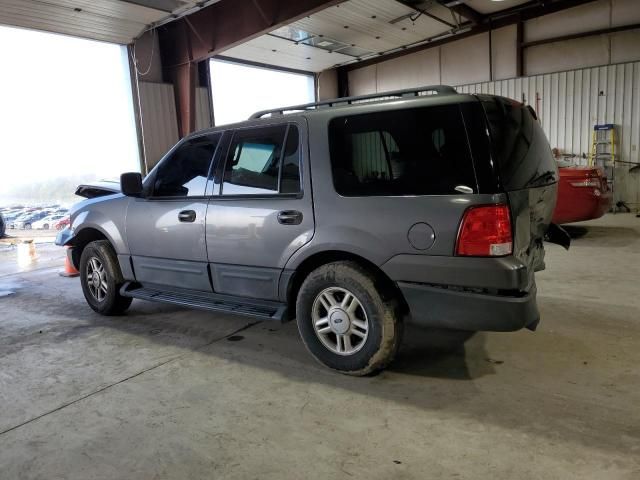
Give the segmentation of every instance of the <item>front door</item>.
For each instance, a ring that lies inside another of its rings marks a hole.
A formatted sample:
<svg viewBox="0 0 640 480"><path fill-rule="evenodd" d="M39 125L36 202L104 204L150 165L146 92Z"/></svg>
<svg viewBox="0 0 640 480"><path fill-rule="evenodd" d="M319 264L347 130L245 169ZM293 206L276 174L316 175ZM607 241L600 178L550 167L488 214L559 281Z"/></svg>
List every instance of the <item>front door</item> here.
<svg viewBox="0 0 640 480"><path fill-rule="evenodd" d="M207 270L207 253L205 239L205 222L207 207L206 186L212 160L220 135L220 133L200 136L183 141L159 163L145 180L145 198L132 198L128 207L126 225L127 238L132 258L136 280L143 284L183 288L204 291L212 291Z"/></svg>
<svg viewBox="0 0 640 480"><path fill-rule="evenodd" d="M301 175L302 170L308 172L307 149L303 149L306 132L305 124L292 122L265 126L243 128L228 133L226 155L221 155L216 167L215 180L217 191L209 200L206 231L208 254L215 292L264 299L277 299L279 278L287 261L295 251L311 239L314 229L314 223L309 175Z"/></svg>

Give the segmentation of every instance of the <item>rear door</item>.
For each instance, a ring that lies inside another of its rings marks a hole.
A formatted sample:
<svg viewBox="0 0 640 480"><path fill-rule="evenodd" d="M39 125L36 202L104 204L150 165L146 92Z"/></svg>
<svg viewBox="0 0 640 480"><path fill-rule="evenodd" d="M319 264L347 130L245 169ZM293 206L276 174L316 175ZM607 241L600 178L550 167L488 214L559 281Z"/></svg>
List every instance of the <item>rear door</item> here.
<svg viewBox="0 0 640 480"><path fill-rule="evenodd" d="M492 148L492 157L497 163L500 181L509 198L514 230L514 256L529 267L530 287L533 283L533 272L544 269L544 255L543 238L551 222L557 198L558 170L546 137L537 120L526 106L514 101L500 97L480 96L488 122Z"/></svg>
<svg viewBox="0 0 640 480"><path fill-rule="evenodd" d="M215 191L209 202L206 226L206 240L214 290L219 293L265 299L277 299L279 278L287 261L295 251L310 240L314 231L314 221L308 164L305 121L291 122L272 125L237 129L225 137L224 153L217 162L214 185Z"/></svg>

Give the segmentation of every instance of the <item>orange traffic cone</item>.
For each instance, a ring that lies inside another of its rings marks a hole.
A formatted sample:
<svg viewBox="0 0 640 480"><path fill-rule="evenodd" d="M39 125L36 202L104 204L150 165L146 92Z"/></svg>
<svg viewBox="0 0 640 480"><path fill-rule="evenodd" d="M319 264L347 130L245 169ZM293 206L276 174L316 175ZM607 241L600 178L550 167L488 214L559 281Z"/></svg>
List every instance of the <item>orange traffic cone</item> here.
<svg viewBox="0 0 640 480"><path fill-rule="evenodd" d="M65 255L64 269L59 271L59 275L65 277L74 277L79 276L79 272L75 268L71 262L69 258L69 252L67 249L67 253Z"/></svg>

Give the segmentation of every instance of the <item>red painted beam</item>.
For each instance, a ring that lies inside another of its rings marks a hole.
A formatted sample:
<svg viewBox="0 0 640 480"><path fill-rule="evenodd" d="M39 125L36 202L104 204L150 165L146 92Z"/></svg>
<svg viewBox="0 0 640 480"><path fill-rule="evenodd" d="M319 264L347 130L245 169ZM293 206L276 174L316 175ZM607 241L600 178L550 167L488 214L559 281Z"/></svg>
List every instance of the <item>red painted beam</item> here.
<svg viewBox="0 0 640 480"><path fill-rule="evenodd" d="M204 60L232 47L321 10L340 3L345 0L222 0L194 13L163 26L159 29L163 63L168 68L190 62ZM186 42L190 43L190 53Z"/></svg>
<svg viewBox="0 0 640 480"><path fill-rule="evenodd" d="M235 46L323 9L340 3L345 0L222 0L194 13L178 19L159 28L159 38L164 78L174 84L180 137L195 131L195 91L197 76L197 63Z"/></svg>

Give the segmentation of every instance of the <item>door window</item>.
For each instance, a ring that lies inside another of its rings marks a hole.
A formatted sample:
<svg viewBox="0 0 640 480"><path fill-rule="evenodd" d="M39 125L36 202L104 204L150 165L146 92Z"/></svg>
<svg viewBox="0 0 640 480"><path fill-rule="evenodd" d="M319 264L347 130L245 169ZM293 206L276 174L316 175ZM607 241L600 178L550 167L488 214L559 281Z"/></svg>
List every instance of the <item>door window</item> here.
<svg viewBox="0 0 640 480"><path fill-rule="evenodd" d="M287 193L296 193L300 191L298 132L295 126L280 125L280 126L258 128L237 131L234 135L225 164L222 191L222 195L257 195Z"/></svg>
<svg viewBox="0 0 640 480"><path fill-rule="evenodd" d="M205 195L205 188L213 155L220 137L219 135L213 135L201 136L185 141L168 157L162 160L154 177L153 192L153 197L188 197Z"/></svg>

